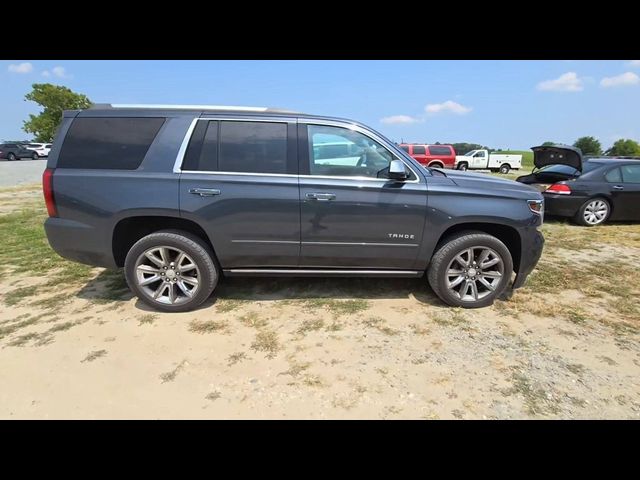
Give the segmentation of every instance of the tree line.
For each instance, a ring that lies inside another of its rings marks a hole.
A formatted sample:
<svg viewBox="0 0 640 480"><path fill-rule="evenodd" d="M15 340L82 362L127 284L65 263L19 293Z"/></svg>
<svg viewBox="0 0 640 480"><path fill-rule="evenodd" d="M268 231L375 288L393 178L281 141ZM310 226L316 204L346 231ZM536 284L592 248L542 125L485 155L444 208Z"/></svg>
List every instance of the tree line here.
<svg viewBox="0 0 640 480"><path fill-rule="evenodd" d="M30 114L28 120L24 121L23 130L34 135L34 141L48 143L52 141L61 119L63 110L84 109L89 108L92 104L89 98L82 94L74 92L67 87L45 83L32 85L32 91L25 95L25 100L34 102L43 107L43 111L37 115ZM620 139L614 142L610 148L603 152L600 141L591 135L578 138L572 145L579 148L585 156L609 155L614 156L640 156L640 143L631 139ZM502 151L475 143L458 142L450 143L458 156L476 149L486 149L490 151ZM543 142L543 145L552 145L556 142Z"/></svg>

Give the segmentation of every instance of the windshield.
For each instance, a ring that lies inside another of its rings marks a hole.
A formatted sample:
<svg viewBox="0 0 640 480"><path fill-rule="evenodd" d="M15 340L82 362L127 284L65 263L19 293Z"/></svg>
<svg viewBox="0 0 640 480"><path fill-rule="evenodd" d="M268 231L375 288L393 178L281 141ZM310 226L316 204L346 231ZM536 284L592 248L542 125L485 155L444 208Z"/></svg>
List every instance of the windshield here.
<svg viewBox="0 0 640 480"><path fill-rule="evenodd" d="M473 156L476 152L478 150L473 150L468 152L463 156Z"/></svg>

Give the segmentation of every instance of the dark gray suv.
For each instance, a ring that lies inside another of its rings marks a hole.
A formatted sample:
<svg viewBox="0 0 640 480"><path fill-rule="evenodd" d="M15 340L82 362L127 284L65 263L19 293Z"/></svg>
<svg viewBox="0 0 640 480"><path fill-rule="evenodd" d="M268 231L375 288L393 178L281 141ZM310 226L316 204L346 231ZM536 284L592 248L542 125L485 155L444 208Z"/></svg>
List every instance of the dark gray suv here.
<svg viewBox="0 0 640 480"><path fill-rule="evenodd" d="M450 306L487 307L509 287L520 287L539 259L544 241L538 229L543 219L543 196L532 187L485 175L425 168L376 131L354 121L265 108L185 106L98 105L84 111L66 111L49 156L42 182L49 215L45 227L50 245L63 257L96 266L123 267L128 284L140 299L162 311L184 311L195 308L210 296L221 276L345 276L426 277L436 294Z"/></svg>

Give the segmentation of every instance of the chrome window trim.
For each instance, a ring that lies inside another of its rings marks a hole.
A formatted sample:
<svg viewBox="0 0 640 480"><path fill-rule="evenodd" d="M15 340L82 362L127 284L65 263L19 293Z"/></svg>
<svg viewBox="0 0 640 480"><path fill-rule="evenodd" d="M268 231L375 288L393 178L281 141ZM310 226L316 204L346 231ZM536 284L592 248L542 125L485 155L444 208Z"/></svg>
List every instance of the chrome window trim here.
<svg viewBox="0 0 640 480"><path fill-rule="evenodd" d="M368 177L308 175L263 173L251 172L205 171L182 170L181 166L191 137L198 121L233 121L283 123L299 123L309 125L323 125L349 129L358 132L379 143L396 159L401 161L416 176L415 180L406 180L401 183L421 183L421 178L409 163L392 151L388 142L374 133L352 123L329 120L323 120L307 118L285 118L279 117L257 118L224 116L194 117L187 131L179 149L173 169L173 173L184 173L214 175L263 176L327 179L382 182L387 183L394 180Z"/></svg>
<svg viewBox="0 0 640 480"><path fill-rule="evenodd" d="M191 123L187 130L177 154L173 169L173 173L181 173L181 167L186 151L194 130L199 118L194 118Z"/></svg>

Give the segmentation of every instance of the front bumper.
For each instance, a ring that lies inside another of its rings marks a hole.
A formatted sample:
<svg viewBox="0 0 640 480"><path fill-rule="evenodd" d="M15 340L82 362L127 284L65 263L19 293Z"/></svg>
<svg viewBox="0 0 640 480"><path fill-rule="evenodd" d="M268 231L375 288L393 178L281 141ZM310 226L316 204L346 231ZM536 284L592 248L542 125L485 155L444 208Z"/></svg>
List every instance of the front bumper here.
<svg viewBox="0 0 640 480"><path fill-rule="evenodd" d="M536 227L527 227L527 229L533 229L533 231L524 232L525 234L521 236L521 255L519 267L514 281L512 287L514 289L520 288L525 282L528 276L533 270L541 257L544 245L544 238L541 232Z"/></svg>

